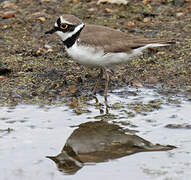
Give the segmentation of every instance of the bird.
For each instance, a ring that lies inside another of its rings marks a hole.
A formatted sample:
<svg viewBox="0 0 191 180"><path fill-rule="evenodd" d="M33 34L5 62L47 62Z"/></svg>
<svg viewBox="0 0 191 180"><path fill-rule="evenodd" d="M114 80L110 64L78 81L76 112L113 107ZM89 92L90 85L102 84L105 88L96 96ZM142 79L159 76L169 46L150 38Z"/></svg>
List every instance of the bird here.
<svg viewBox="0 0 191 180"><path fill-rule="evenodd" d="M124 32L105 26L93 24L87 24L77 17L71 14L62 14L56 21L51 30L44 33L47 34L51 34L55 33L61 38L64 47L69 56L75 61L86 66L92 67L96 67L100 68L100 72L98 76L98 79L93 89L93 94L96 95L96 90L100 83L105 73L106 81L105 79L104 99L107 101L108 86L110 77L109 68L112 68L114 65L126 63L131 59L142 54L145 49L164 46L168 46L175 43L174 41L166 39L148 38L142 38L130 35Z"/></svg>

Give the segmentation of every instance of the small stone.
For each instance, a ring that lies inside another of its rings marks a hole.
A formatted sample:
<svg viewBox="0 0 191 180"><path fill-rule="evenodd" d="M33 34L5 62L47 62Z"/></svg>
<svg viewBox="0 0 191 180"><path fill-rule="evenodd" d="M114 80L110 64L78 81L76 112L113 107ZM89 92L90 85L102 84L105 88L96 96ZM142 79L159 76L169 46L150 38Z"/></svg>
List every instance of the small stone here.
<svg viewBox="0 0 191 180"><path fill-rule="evenodd" d="M8 77L6 76L0 76L0 81L4 81L8 80Z"/></svg>
<svg viewBox="0 0 191 180"><path fill-rule="evenodd" d="M143 0L143 4L146 5L149 3L150 3L151 0Z"/></svg>
<svg viewBox="0 0 191 180"><path fill-rule="evenodd" d="M143 87L143 86L140 82L136 81L132 83L134 84L133 85L137 87Z"/></svg>
<svg viewBox="0 0 191 180"><path fill-rule="evenodd" d="M36 12L30 15L33 16L41 16L46 14L43 12Z"/></svg>
<svg viewBox="0 0 191 180"><path fill-rule="evenodd" d="M91 8L87 9L87 11L92 12L96 11L96 8Z"/></svg>
<svg viewBox="0 0 191 180"><path fill-rule="evenodd" d="M12 2L8 1L4 1L2 4L2 6L4 9L7 8L14 9L18 9L18 7Z"/></svg>
<svg viewBox="0 0 191 180"><path fill-rule="evenodd" d="M153 84L158 82L158 79L156 77L152 76L148 78L147 81L148 83L152 84L153 82Z"/></svg>
<svg viewBox="0 0 191 180"><path fill-rule="evenodd" d="M178 7L184 6L185 0L173 0L173 4L176 6L180 6Z"/></svg>
<svg viewBox="0 0 191 180"><path fill-rule="evenodd" d="M100 5L98 4L105 3L115 4L122 5L120 4L124 5L127 5L128 3L128 1L126 0L98 0L97 4Z"/></svg>
<svg viewBox="0 0 191 180"><path fill-rule="evenodd" d="M163 51L159 51L158 53L157 51L157 55L165 55L167 53Z"/></svg>
<svg viewBox="0 0 191 180"><path fill-rule="evenodd" d="M68 92L64 91L63 91L59 93L61 96L64 96L68 94Z"/></svg>
<svg viewBox="0 0 191 180"><path fill-rule="evenodd" d="M45 22L46 21L45 17L38 17L38 20L40 20L40 22Z"/></svg>
<svg viewBox="0 0 191 180"><path fill-rule="evenodd" d="M78 108L74 110L76 114L81 115L79 114L91 112L88 110Z"/></svg>
<svg viewBox="0 0 191 180"><path fill-rule="evenodd" d="M35 52L36 55L39 56L41 54L42 50L41 48L39 49Z"/></svg>
<svg viewBox="0 0 191 180"><path fill-rule="evenodd" d="M15 17L15 11L6 11L8 12L4 12L4 14L2 16L3 19L6 19Z"/></svg>
<svg viewBox="0 0 191 180"><path fill-rule="evenodd" d="M148 17L146 18L144 18L143 21L144 23L148 23L150 20L150 18Z"/></svg>
<svg viewBox="0 0 191 180"><path fill-rule="evenodd" d="M105 11L108 13L115 13L119 10L115 9L105 8Z"/></svg>
<svg viewBox="0 0 191 180"><path fill-rule="evenodd" d="M168 124L164 127L168 128L175 129L191 129L191 125L189 124Z"/></svg>
<svg viewBox="0 0 191 180"><path fill-rule="evenodd" d="M42 3L47 2L56 2L56 0L41 0Z"/></svg>
<svg viewBox="0 0 191 180"><path fill-rule="evenodd" d="M44 48L48 49L52 49L52 46L47 44L46 45L45 43Z"/></svg>
<svg viewBox="0 0 191 180"><path fill-rule="evenodd" d="M135 25L135 23L131 21L130 21L127 23L129 27L134 27Z"/></svg>
<svg viewBox="0 0 191 180"><path fill-rule="evenodd" d="M54 50L52 49L48 49L47 52L54 52Z"/></svg>
<svg viewBox="0 0 191 180"><path fill-rule="evenodd" d="M66 76L66 78L67 80L72 79L74 79L74 76L73 75L70 75Z"/></svg>
<svg viewBox="0 0 191 180"><path fill-rule="evenodd" d="M78 100L75 98L73 98L71 103L70 104L71 107L78 107L79 105Z"/></svg>
<svg viewBox="0 0 191 180"><path fill-rule="evenodd" d="M21 71L20 71L16 73L18 74L16 75L20 76L25 74L25 72Z"/></svg>
<svg viewBox="0 0 191 180"><path fill-rule="evenodd" d="M180 17L184 15L184 13L180 12L178 13L176 13L176 17Z"/></svg>
<svg viewBox="0 0 191 180"><path fill-rule="evenodd" d="M0 63L0 75L4 75L10 73L12 71L5 66L7 65L4 65L1 61Z"/></svg>
<svg viewBox="0 0 191 180"><path fill-rule="evenodd" d="M82 69L78 66L74 68L74 69L78 71Z"/></svg>
<svg viewBox="0 0 191 180"><path fill-rule="evenodd" d="M77 89L75 85L71 85L69 88L70 93L73 94L77 91Z"/></svg>

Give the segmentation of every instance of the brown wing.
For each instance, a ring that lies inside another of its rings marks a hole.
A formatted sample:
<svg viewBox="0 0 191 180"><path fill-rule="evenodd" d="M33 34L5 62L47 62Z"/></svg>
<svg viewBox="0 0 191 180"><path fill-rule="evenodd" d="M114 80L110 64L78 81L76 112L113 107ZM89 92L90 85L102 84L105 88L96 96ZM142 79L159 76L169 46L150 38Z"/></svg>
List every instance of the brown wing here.
<svg viewBox="0 0 191 180"><path fill-rule="evenodd" d="M127 34L120 31L109 28L104 26L92 25L85 25L85 26L80 35L80 43L85 45L89 44L88 45L99 48L103 48L104 50L104 52L130 52L134 49L144 46L147 44L154 43L167 43L167 41L166 40L154 39L136 38L132 36L127 35Z"/></svg>

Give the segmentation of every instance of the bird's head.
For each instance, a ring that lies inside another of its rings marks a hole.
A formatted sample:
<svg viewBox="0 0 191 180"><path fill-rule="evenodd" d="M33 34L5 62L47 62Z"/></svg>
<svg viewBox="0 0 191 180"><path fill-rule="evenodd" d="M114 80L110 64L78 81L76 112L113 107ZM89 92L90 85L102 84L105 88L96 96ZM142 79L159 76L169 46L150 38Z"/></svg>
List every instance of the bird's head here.
<svg viewBox="0 0 191 180"><path fill-rule="evenodd" d="M82 30L85 25L84 24L80 19L73 15L70 15L67 14L60 16L55 23L52 29L44 33L46 34L50 34L55 33L64 41L71 37L78 32Z"/></svg>

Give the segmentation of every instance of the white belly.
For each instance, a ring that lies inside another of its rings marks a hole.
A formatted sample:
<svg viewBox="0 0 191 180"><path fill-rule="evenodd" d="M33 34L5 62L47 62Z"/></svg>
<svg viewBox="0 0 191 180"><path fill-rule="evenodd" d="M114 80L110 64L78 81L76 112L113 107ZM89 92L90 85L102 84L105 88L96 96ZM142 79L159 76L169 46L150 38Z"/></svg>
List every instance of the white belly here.
<svg viewBox="0 0 191 180"><path fill-rule="evenodd" d="M77 62L88 66L110 66L116 64L124 63L128 61L131 58L136 55L138 55L138 53L129 54L125 53L104 53L104 51L102 50L95 50L94 48L90 47L80 46L75 43L72 47L68 48L68 49L66 48L67 53Z"/></svg>

